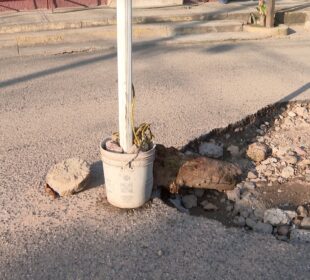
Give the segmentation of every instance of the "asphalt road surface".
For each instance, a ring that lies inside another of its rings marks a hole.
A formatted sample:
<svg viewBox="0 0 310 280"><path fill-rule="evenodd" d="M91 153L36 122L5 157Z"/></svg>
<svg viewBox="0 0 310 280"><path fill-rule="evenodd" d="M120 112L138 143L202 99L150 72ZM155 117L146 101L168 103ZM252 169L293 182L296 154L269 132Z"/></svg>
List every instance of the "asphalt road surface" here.
<svg viewBox="0 0 310 280"><path fill-rule="evenodd" d="M0 59L0 279L276 279L310 279L310 244L293 244L277 241L273 236L247 232L233 228L227 228L215 221L181 214L158 199L137 211L120 211L99 200L104 191L99 151L99 143L102 138L117 130L117 77L115 51L103 53L85 53L40 57ZM178 147L216 127L222 127L239 120L265 106L281 100L310 99L310 37L242 43L212 44L197 46L172 47L154 46L136 48L134 55L134 83L137 95L136 122L146 121L151 123L157 142ZM53 163L72 156L79 156L90 162L97 175L90 189L74 196L53 201L44 193L43 186L46 173Z"/></svg>

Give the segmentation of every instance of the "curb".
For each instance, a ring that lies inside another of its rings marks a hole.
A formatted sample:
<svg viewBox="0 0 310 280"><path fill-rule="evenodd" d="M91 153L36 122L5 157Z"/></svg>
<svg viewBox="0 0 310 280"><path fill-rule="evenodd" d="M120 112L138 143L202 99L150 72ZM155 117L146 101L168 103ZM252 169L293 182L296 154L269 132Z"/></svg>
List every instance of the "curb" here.
<svg viewBox="0 0 310 280"><path fill-rule="evenodd" d="M9 47L0 48L0 59L12 57L34 56L37 55L55 55L67 53L83 52L116 50L116 41L114 40L106 41L108 40L95 40L97 41L81 42L70 42L52 43L45 45L32 45L34 46L20 45L16 44ZM158 40L142 40L134 43L133 49L148 46L179 46L184 45L207 44L226 42L230 42L253 41L271 38L272 36L267 34L263 34L242 32L226 32L224 33L214 33L190 35L174 38L158 38Z"/></svg>
<svg viewBox="0 0 310 280"><path fill-rule="evenodd" d="M0 34L7 34L27 32L47 31L56 30L76 29L80 29L92 27L97 27L110 26L116 25L116 17L107 18L100 20L89 20L77 21L67 22L69 21L61 22L35 23L31 24L16 24L12 25L0 26ZM246 22L248 21L250 14L249 12L237 13L210 13L202 12L204 13L186 14L182 15L158 16L139 16L133 17L132 24L145 24L168 23L185 22L196 21L200 21L223 20L223 19L230 20L240 20Z"/></svg>
<svg viewBox="0 0 310 280"><path fill-rule="evenodd" d="M0 41L0 48L11 46L17 44L19 47L32 46L43 44L67 43L86 42L98 40L116 40L116 25L112 26L93 27L78 29L60 30L20 33L15 33L4 35L5 40ZM163 24L142 24L134 25L132 35L134 40L166 38L170 38L192 34L206 33L237 32L242 31L243 22L239 21L211 21L209 22L190 22L182 24L173 23Z"/></svg>
<svg viewBox="0 0 310 280"><path fill-rule="evenodd" d="M54 22L47 22L24 24L0 25L0 34L7 34L29 32L59 30L78 29L116 25L116 20L115 16L100 19L86 20L81 20ZM145 24L168 23L200 21L227 20L239 20L245 23L249 20L251 12L248 11L244 12L226 12L222 13L208 12L199 12L175 15L151 16L134 16L132 20L133 24ZM305 23L309 18L309 12L306 11L302 12L285 12L277 11L275 20L280 24L298 24Z"/></svg>
<svg viewBox="0 0 310 280"><path fill-rule="evenodd" d="M36 33L16 34L6 35L1 38L0 43L0 58L16 56L43 55L52 55L66 53L116 49L116 30L115 26L105 26L105 27L56 31L45 31L40 34ZM196 26L195 23L191 23L180 25L148 24L149 25L136 25L133 30L134 46L153 45L171 46L176 45L188 45L208 43L247 41L266 39L273 37L283 37L288 35L289 28L285 24L271 29L247 25L243 25L240 21L238 24L230 26L225 32L220 32L224 25L220 26L218 30L213 26L214 22L208 22L198 26L198 30L203 32L196 34L190 29ZM305 24L310 30L310 20ZM190 28L187 31L186 27ZM211 30L213 32L207 33Z"/></svg>
<svg viewBox="0 0 310 280"><path fill-rule="evenodd" d="M287 25L281 24L279 26L271 28L267 28L259 26L245 25L243 27L243 31L245 32L254 33L263 34L267 36L273 36L271 37L278 36L284 36L288 35L288 31L289 29Z"/></svg>

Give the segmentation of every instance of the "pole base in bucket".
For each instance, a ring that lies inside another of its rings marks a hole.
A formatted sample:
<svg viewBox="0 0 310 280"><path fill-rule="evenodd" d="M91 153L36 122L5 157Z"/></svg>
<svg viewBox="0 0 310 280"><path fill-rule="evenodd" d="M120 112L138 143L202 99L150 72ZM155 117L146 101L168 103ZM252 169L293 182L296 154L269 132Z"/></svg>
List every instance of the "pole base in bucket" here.
<svg viewBox="0 0 310 280"><path fill-rule="evenodd" d="M113 205L120 208L138 208L147 202L151 196L153 185L153 165L155 158L155 145L153 145L152 149L146 152L139 152L138 156L135 154L124 154L108 151L106 149L106 142L111 138L106 138L100 145L101 158L103 163L103 169L108 202Z"/></svg>

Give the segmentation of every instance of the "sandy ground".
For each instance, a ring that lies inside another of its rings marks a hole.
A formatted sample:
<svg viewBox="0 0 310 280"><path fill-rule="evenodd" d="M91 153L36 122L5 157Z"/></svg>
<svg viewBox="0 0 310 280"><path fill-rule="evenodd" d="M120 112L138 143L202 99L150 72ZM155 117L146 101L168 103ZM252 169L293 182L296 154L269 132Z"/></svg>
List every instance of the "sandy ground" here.
<svg viewBox="0 0 310 280"><path fill-rule="evenodd" d="M117 93L115 52L4 59L0 63L0 279L250 279L309 279L310 244L290 244L275 240L271 235L251 234L232 228L227 229L217 222L180 213L157 200L153 204L138 211L119 211L97 201L103 192L99 151L99 141L117 129ZM216 44L190 47L147 47L136 49L134 56L134 80L137 96L137 121L147 121L152 123L157 142L178 147L185 145L188 141L217 127L221 127L238 120L268 104L285 99L310 99L309 79L310 75L310 37L244 43ZM99 175L91 189L69 198L52 201L43 191L44 176L53 163L72 156L79 156L91 162Z"/></svg>

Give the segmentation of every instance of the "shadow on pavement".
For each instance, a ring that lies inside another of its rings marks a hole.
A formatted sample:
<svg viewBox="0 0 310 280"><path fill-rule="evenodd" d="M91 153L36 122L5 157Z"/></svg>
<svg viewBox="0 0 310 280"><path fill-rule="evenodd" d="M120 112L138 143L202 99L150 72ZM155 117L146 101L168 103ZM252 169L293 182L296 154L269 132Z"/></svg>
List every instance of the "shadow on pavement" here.
<svg viewBox="0 0 310 280"><path fill-rule="evenodd" d="M102 161L100 160L91 164L90 168L91 172L90 183L87 188L87 190L98 187L104 185L104 176L103 172Z"/></svg>
<svg viewBox="0 0 310 280"><path fill-rule="evenodd" d="M85 212L79 219L69 220L56 227L47 225L28 232L21 229L15 233L9 250L6 244L1 256L0 276L5 279L160 279L249 279L249 275L256 276L251 279L292 279L297 275L304 280L309 270L309 264L310 252L305 244L295 245L280 243L270 236L259 234L248 234L240 230L224 228L215 222L180 214L159 202L154 202L150 208L130 213L115 211L111 211L104 207L98 208L93 212Z"/></svg>
<svg viewBox="0 0 310 280"><path fill-rule="evenodd" d="M278 101L279 102L283 102L291 100L303 93L310 89L310 82L309 82L290 94Z"/></svg>

